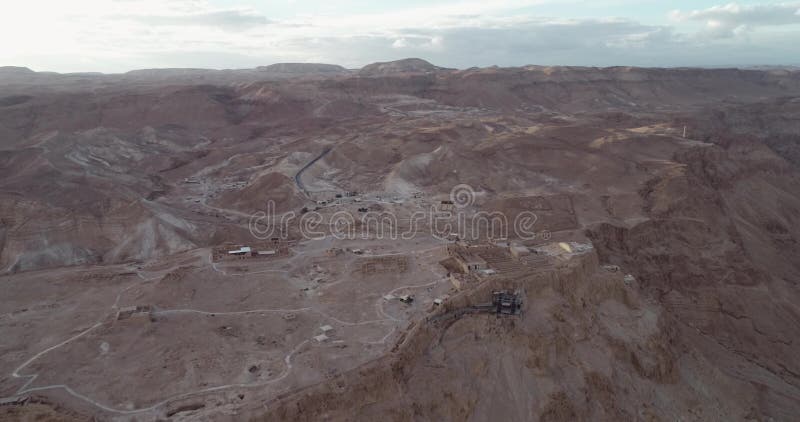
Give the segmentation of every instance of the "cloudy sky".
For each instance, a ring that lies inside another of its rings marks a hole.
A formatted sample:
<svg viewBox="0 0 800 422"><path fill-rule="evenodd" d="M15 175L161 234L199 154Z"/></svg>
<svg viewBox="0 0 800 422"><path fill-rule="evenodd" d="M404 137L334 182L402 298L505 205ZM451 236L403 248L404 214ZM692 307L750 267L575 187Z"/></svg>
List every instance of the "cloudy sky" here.
<svg viewBox="0 0 800 422"><path fill-rule="evenodd" d="M0 65L27 66L35 70L124 72L132 69L166 67L244 68L280 62L326 62L357 68L367 63L421 56L437 65L460 68L495 65L506 66L527 64L609 66L614 65L663 66L800 65L800 2L769 1L726 3L705 0L643 1L619 0L405 0L397 2L370 0L26 0L4 3L0 16Z"/></svg>

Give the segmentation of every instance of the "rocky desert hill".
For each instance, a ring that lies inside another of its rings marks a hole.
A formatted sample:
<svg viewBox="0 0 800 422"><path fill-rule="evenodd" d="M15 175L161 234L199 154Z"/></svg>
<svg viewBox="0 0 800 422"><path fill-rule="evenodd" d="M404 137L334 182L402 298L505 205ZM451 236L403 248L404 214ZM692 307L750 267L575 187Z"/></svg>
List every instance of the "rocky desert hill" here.
<svg viewBox="0 0 800 422"><path fill-rule="evenodd" d="M418 59L368 65L355 74L337 66L285 64L237 71L160 70L111 75L37 73L24 68L0 68L0 267L7 281L29 272L76 266L142 265L154 259L249 239L248 220L272 198L282 212L313 206L313 192L374 191L445 197L453 186L466 183L478 192L479 206L495 203L511 211L518 197L564 198L564 205L541 207L541 229L582 237L594 244L594 256L542 279L539 288L525 290L527 310L519 320L477 316L415 326L406 336L405 344L367 365L241 408L239 414L259 420L693 420L794 420L800 412L800 145L800 72L788 70L529 67L447 70ZM615 265L636 276L632 286L606 280L602 266ZM484 287L525 287L522 279Z"/></svg>
<svg viewBox="0 0 800 422"><path fill-rule="evenodd" d="M337 65L317 63L278 63L257 68L258 70L275 73L289 73L293 74L304 73L324 73L326 74L347 73L347 71L344 67Z"/></svg>
<svg viewBox="0 0 800 422"><path fill-rule="evenodd" d="M358 74L362 76L377 76L401 73L426 73L444 69L419 58L409 58L400 60L388 62L379 62L368 65L359 70Z"/></svg>

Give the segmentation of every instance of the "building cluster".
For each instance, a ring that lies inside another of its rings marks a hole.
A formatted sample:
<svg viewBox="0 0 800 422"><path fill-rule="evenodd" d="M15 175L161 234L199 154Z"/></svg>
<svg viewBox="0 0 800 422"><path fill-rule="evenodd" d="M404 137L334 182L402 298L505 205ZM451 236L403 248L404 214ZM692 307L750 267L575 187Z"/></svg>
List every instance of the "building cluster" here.
<svg viewBox="0 0 800 422"><path fill-rule="evenodd" d="M328 341L333 333L334 329L331 325L324 325L320 327L319 327L321 334L319 334L313 337L316 342L321 343Z"/></svg>
<svg viewBox="0 0 800 422"><path fill-rule="evenodd" d="M457 241L446 246L448 256L454 259L462 272L466 273L479 272L477 271L488 269L486 261L478 255L476 248L462 241Z"/></svg>
<svg viewBox="0 0 800 422"><path fill-rule="evenodd" d="M152 306L148 305L139 305L137 306L131 306L120 308L117 313L117 320L124 320L132 318L143 317L149 317L149 316L153 310Z"/></svg>
<svg viewBox="0 0 800 422"><path fill-rule="evenodd" d="M531 261L531 255L536 253L526 246L503 241L497 242L471 243L460 239L446 245L448 256L453 259L462 273L477 273L483 275L490 275L495 273L494 269L510 270L522 265L521 261Z"/></svg>
<svg viewBox="0 0 800 422"><path fill-rule="evenodd" d="M259 258L269 258L279 256L288 255L290 243L279 238L273 238L261 247L256 247L248 245L242 245L226 244L213 250L213 255L214 261L218 261L238 259Z"/></svg>
<svg viewBox="0 0 800 422"><path fill-rule="evenodd" d="M228 255L232 256L245 257L268 257L275 256L277 252L271 249L267 250L259 250L257 251L248 246L241 246L237 249L227 251Z"/></svg>
<svg viewBox="0 0 800 422"><path fill-rule="evenodd" d="M358 191L353 191L335 192L329 191L325 191L323 192L314 192L314 202L319 206L324 206L332 204L343 204L347 198L348 199L353 202L361 202L361 198Z"/></svg>

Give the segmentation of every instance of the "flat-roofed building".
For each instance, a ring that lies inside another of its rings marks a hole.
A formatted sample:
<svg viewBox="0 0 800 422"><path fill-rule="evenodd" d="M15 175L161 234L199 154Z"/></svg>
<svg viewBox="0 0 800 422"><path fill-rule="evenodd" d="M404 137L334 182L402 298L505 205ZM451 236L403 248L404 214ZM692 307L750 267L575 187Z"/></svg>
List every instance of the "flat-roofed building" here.
<svg viewBox="0 0 800 422"><path fill-rule="evenodd" d="M474 272L487 269L487 264L485 260L472 251L471 251L469 247L457 242L447 246L448 255L454 259L462 271L466 273Z"/></svg>

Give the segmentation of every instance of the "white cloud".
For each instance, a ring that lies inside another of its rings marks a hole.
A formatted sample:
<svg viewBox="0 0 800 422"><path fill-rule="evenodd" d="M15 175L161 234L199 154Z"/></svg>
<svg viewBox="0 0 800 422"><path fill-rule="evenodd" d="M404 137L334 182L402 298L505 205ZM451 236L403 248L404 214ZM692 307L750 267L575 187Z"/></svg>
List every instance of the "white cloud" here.
<svg viewBox="0 0 800 422"><path fill-rule="evenodd" d="M536 6L555 0L501 0L495 1L457 0L444 4L406 8L398 12L286 14L279 18L241 5L244 0L226 0L222 7L211 0L84 0L75 2L26 0L0 14L0 39L14 41L0 43L0 65L26 65L39 70L74 71L119 71L150 67L250 67L281 61L323 61L356 68L368 63L417 56L447 67L537 64L667 66L671 65L776 64L800 56L800 30L793 26L800 19L797 4L741 6L733 4L686 12L672 11L673 23L643 24L632 18L569 19L538 16ZM701 36L693 36L685 31L693 24L702 24ZM782 34L769 34L760 28L781 25Z"/></svg>
<svg viewBox="0 0 800 422"><path fill-rule="evenodd" d="M405 48L409 45L405 38L398 38L400 39L396 39L392 44L392 47L398 49Z"/></svg>
<svg viewBox="0 0 800 422"><path fill-rule="evenodd" d="M441 35L429 36L419 36L411 35L409 36L396 39L392 44L392 47L396 49L412 49L434 51L442 50L444 47L444 39Z"/></svg>
<svg viewBox="0 0 800 422"><path fill-rule="evenodd" d="M800 24L800 3L759 4L743 6L735 3L725 5L715 6L701 10L685 11L675 10L670 15L674 20L683 22L694 21L705 23L706 29L704 34L713 38L727 38L742 34L759 27L793 25Z"/></svg>
<svg viewBox="0 0 800 422"><path fill-rule="evenodd" d="M241 30L268 24L273 22L264 16L258 14L250 11L232 9L234 10L224 10L208 11L199 13L158 15L144 14L146 15L118 15L113 18L120 20L127 20L140 23L147 26L200 26L221 28L227 30Z"/></svg>

